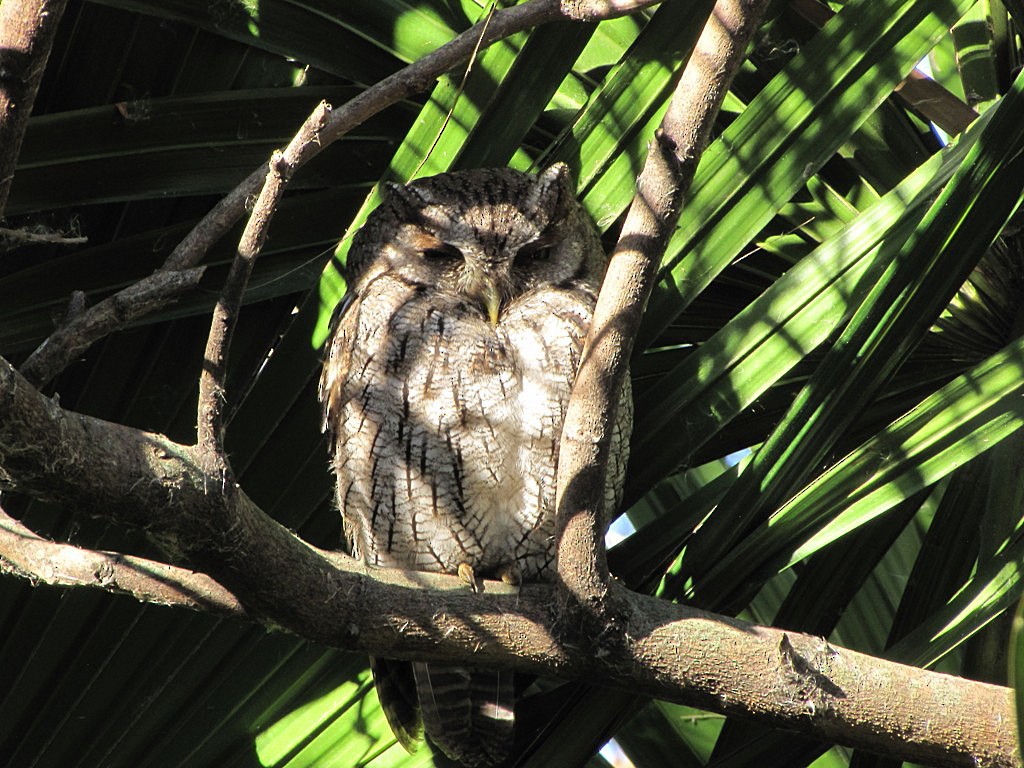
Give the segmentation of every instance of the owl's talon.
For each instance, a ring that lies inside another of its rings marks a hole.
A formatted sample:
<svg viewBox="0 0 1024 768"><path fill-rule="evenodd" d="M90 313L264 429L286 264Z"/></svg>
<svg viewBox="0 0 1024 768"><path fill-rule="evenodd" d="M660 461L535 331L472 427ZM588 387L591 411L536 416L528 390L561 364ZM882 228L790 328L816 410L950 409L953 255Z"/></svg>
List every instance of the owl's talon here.
<svg viewBox="0 0 1024 768"><path fill-rule="evenodd" d="M458 574L460 578L469 585L474 592L480 592L480 587L474 570L470 563L459 563L458 570Z"/></svg>
<svg viewBox="0 0 1024 768"><path fill-rule="evenodd" d="M506 584L517 587L521 585L522 581L521 572L516 564L512 564L503 567L499 572L500 580Z"/></svg>

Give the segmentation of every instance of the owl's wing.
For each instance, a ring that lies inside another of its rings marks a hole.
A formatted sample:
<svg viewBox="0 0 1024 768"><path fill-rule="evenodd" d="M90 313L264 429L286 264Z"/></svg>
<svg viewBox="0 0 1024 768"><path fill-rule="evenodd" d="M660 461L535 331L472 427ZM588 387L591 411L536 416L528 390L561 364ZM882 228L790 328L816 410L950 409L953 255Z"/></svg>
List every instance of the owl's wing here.
<svg viewBox="0 0 1024 768"><path fill-rule="evenodd" d="M350 361L352 353L352 341L346 327L355 325L357 312L357 296L353 291L349 290L333 311L329 327L327 350L327 355L323 365L318 391L318 396L324 410L321 429L336 434L337 416L343 404L340 399L342 381L350 367Z"/></svg>
<svg viewBox="0 0 1024 768"><path fill-rule="evenodd" d="M356 295L350 288L344 295L333 311L329 326L329 335L332 337L342 317L355 300Z"/></svg>

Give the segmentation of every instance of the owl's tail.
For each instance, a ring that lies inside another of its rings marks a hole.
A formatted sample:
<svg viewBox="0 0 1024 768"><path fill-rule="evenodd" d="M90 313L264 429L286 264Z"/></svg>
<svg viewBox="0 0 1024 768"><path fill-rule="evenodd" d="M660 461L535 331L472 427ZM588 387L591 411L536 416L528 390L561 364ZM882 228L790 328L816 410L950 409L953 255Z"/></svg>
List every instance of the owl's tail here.
<svg viewBox="0 0 1024 768"><path fill-rule="evenodd" d="M487 768L501 764L508 756L513 744L515 691L513 671L480 670L461 666L415 663L413 667L424 729L429 740L450 758L469 768Z"/></svg>
<svg viewBox="0 0 1024 768"><path fill-rule="evenodd" d="M381 707L385 714L392 731L402 746L409 752L415 752L424 734L415 682L409 662L370 657L369 661Z"/></svg>

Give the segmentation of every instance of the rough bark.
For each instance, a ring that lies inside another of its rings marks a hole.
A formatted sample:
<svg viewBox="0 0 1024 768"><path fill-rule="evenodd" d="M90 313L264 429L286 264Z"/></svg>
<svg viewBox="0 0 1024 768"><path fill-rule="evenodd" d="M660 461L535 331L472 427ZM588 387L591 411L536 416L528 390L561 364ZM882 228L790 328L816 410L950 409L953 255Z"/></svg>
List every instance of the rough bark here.
<svg viewBox="0 0 1024 768"><path fill-rule="evenodd" d="M241 616L245 614L244 606L227 590L207 575L177 566L117 552L88 550L41 537L5 513L0 506L0 573L31 580L34 585L93 588L114 594L130 596L143 603L184 607L194 610L230 616Z"/></svg>

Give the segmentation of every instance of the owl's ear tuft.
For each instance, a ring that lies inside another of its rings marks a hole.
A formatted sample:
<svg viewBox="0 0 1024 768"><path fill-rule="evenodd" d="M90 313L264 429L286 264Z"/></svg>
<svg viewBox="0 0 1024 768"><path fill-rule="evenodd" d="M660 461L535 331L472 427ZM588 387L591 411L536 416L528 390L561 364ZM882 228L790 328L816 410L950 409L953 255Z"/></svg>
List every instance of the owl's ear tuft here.
<svg viewBox="0 0 1024 768"><path fill-rule="evenodd" d="M416 219L418 211L422 209L429 201L423 196L419 190L412 186L399 184L394 182L384 182L383 187L383 202L389 204L403 219Z"/></svg>
<svg viewBox="0 0 1024 768"><path fill-rule="evenodd" d="M558 162L553 164L538 174L525 202L525 209L530 212L539 211L545 211L552 221L562 218L566 211L566 202L574 197L574 191L571 171L566 163Z"/></svg>

